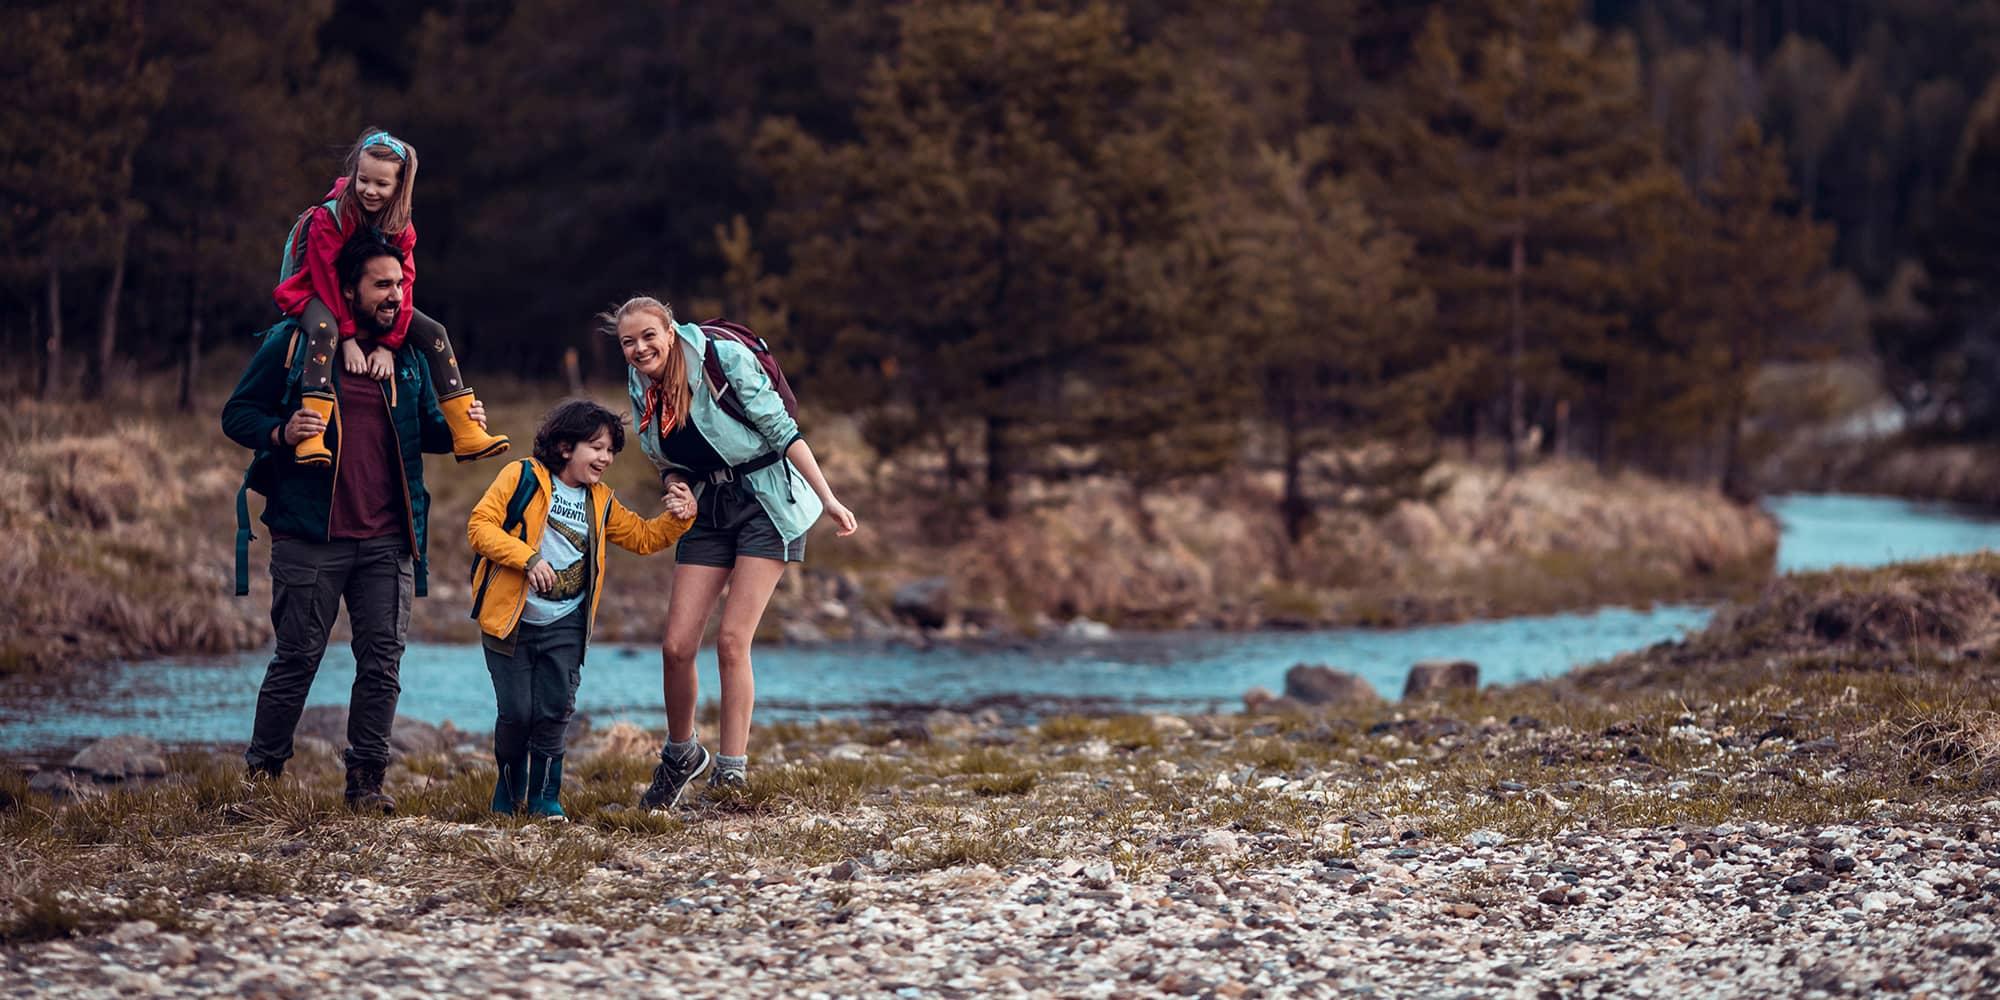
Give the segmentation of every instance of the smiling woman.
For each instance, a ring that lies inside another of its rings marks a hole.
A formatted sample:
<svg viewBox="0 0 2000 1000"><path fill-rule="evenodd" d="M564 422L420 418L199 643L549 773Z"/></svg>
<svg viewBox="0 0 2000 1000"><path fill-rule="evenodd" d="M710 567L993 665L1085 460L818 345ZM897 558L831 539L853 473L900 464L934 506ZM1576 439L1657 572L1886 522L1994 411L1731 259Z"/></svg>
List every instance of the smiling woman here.
<svg viewBox="0 0 2000 1000"><path fill-rule="evenodd" d="M701 326L676 322L669 306L656 299L638 296L602 318L630 366L629 389L640 445L667 483L692 484L699 502L695 525L679 544L661 656L668 735L653 781L640 802L643 808L668 808L678 803L688 784L710 766L711 753L697 742L694 726L698 690L695 659L706 624L727 587L716 645L721 687L720 753L710 787L737 791L746 786L748 733L755 696L750 651L755 632L788 562L803 562L806 532L824 510L837 520L841 537L854 533L857 520L834 494L765 369L742 343L707 334ZM719 401L727 393L735 393L734 408L726 411ZM710 354L723 383L711 385Z"/></svg>

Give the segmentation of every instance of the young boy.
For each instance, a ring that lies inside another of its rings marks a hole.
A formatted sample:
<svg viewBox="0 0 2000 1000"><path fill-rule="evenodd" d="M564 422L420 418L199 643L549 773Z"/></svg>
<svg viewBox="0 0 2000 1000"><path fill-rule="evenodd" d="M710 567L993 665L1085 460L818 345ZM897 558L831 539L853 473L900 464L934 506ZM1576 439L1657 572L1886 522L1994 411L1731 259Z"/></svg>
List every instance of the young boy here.
<svg viewBox="0 0 2000 1000"><path fill-rule="evenodd" d="M591 401L571 400L556 406L537 431L532 458L506 466L469 516L468 537L475 554L473 617L480 622L486 661L499 705L493 741L499 773L491 808L509 814L521 808L536 816L563 819L559 800L566 728L572 715L584 654L602 585L606 540L641 555L656 553L676 541L691 525L696 503L687 487L675 483L663 498L667 512L644 520L617 501L601 477L624 444L623 421L613 412Z"/></svg>

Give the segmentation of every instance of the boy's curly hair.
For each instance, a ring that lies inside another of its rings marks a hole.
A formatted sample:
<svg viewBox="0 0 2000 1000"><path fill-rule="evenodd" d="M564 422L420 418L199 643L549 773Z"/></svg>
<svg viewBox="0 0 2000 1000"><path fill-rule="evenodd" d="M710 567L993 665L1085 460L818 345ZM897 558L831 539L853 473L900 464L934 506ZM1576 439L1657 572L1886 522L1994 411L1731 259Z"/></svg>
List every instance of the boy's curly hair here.
<svg viewBox="0 0 2000 1000"><path fill-rule="evenodd" d="M609 428L613 454L621 452L625 442L623 419L617 414L592 400L572 399L561 402L549 412L536 433L533 448L533 456L552 473L561 470L568 462L564 451L595 436L601 428Z"/></svg>

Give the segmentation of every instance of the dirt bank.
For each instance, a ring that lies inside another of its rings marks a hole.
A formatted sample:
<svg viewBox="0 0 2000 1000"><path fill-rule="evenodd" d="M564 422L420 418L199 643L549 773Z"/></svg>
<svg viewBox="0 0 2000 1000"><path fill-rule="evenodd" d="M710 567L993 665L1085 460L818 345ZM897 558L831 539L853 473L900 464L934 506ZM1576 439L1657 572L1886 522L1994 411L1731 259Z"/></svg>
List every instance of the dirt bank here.
<svg viewBox="0 0 2000 1000"><path fill-rule="evenodd" d="M1038 634L1081 617L1122 627L1388 625L1729 595L1768 576L1777 528L1763 513L1726 503L1711 492L1636 476L1604 478L1585 466L1552 464L1510 478L1485 465L1448 465L1437 470L1437 500L1405 503L1381 518L1331 512L1296 549L1286 546L1276 512L1277 483L1256 475L1201 482L1138 502L1119 484L1085 479L1033 493L1016 519L1000 524L970 515L954 538L940 538L938 509L914 500L896 466L875 456L843 421L826 420L814 437L826 468L866 527L852 540L815 532L806 571L789 575L767 620L769 640L916 634L898 593L915 580L935 583L937 636L1006 632ZM181 416L154 404L125 407L109 429L94 408L18 401L0 415L0 531L11 557L0 563L0 673L64 672L112 659L221 652L268 642L268 539L252 546L252 596L230 598L235 490L247 455L223 440L207 412ZM433 499L430 599L418 602L411 633L434 641L474 641L462 520L497 468L492 462L463 466L435 457L426 468ZM641 559L614 549L598 634L601 639L651 641L662 623L672 557ZM501 386L488 395L496 426L529 429L553 398L540 388ZM622 497L645 513L657 509L656 490L643 458L628 452L610 473Z"/></svg>

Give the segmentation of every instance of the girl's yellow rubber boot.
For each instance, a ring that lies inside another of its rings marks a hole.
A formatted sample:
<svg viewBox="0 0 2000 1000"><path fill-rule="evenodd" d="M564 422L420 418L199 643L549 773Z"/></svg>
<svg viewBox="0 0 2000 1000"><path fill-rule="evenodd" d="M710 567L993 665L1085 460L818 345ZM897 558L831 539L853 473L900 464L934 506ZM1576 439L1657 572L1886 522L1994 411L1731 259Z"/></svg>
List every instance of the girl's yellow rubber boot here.
<svg viewBox="0 0 2000 1000"><path fill-rule="evenodd" d="M298 464L313 467L326 467L333 463L334 456L326 444L324 431L299 442L295 447L295 459ZM324 419L328 428L334 427L338 416L337 401L331 396L308 393L301 397L301 407L319 414Z"/></svg>
<svg viewBox="0 0 2000 1000"><path fill-rule="evenodd" d="M463 463L501 455L510 448L510 439L503 435L490 435L471 418L469 411L476 398L469 387L438 400L453 439L453 453L457 461Z"/></svg>

